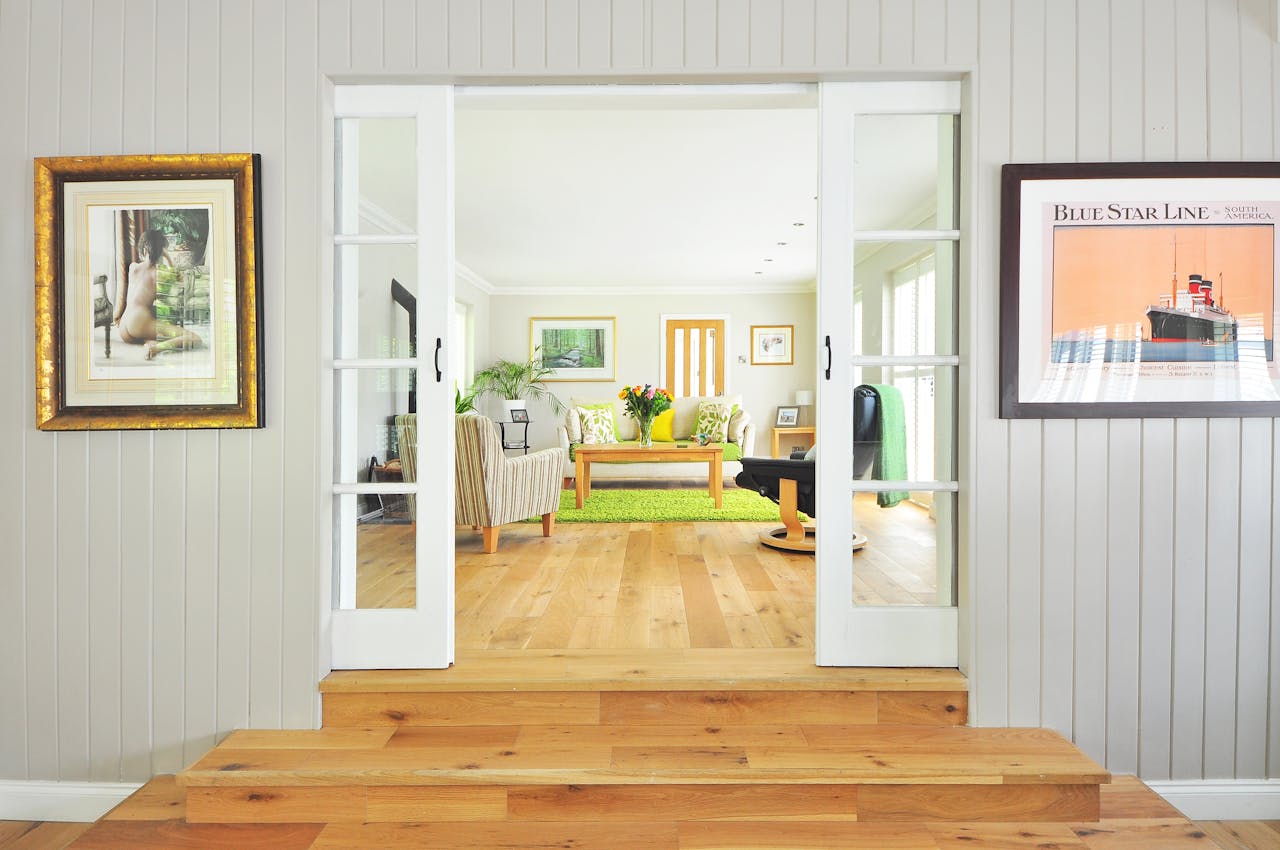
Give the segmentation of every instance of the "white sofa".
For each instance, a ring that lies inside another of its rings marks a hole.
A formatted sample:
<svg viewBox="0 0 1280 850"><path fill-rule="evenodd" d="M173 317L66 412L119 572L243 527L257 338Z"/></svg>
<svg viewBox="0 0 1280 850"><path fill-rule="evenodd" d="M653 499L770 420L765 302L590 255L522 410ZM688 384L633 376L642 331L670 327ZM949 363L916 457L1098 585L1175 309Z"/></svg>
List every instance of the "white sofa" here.
<svg viewBox="0 0 1280 850"><path fill-rule="evenodd" d="M566 451L564 478L569 479L575 476L573 450L581 439L576 410L578 406L612 402L619 440L624 442L638 439L638 429L634 420L626 415L623 402L615 398L572 398L564 419L557 428L558 445ZM591 479L707 479L707 463L592 463ZM754 453L755 427L747 413L740 406L740 395L714 397L720 401L738 408L729 426L729 440L744 458ZM695 424L698 404L712 397L678 397L673 403L674 410L673 435L678 442L688 440ZM723 464L724 477L729 481L741 470L740 460L726 458Z"/></svg>

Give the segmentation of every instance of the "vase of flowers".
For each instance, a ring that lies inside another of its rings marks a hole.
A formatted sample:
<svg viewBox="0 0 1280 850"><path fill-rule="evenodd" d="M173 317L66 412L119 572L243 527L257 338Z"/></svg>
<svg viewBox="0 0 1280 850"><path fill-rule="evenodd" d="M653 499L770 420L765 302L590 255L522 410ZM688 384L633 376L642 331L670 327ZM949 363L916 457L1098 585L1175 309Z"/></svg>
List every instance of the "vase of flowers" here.
<svg viewBox="0 0 1280 850"><path fill-rule="evenodd" d="M648 384L625 387L619 392L619 396L624 402L627 414L636 420L639 432L639 444L642 448L652 446L652 430L654 419L661 413L670 408L673 397L667 390Z"/></svg>

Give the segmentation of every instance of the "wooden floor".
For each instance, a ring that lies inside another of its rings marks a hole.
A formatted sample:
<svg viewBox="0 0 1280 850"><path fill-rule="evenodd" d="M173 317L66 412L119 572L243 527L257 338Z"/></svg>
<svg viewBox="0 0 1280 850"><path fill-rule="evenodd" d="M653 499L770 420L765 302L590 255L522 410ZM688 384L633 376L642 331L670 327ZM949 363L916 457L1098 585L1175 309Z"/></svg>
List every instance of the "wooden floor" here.
<svg viewBox="0 0 1280 850"><path fill-rule="evenodd" d="M483 554L478 532L459 527L455 549L457 647L472 649L585 649L713 647L812 647L814 631L814 556L779 551L760 545L757 535L774 523L695 523L558 524L552 538L542 538L539 524L504 525L497 554ZM920 507L908 503L889 510L876 508L872 494L865 495L872 502L859 510L860 525L872 542L855 556L854 597L859 604L933 605L935 601L933 522ZM410 606L414 597L413 525L360 525L357 603L363 608Z"/></svg>
<svg viewBox="0 0 1280 850"><path fill-rule="evenodd" d="M646 823L638 830L607 823L593 825L574 846L580 850L642 848L853 848L861 850L974 850L1052 848L1065 850L1273 850L1280 845L1280 821L1188 822L1136 779L1118 776L1111 786L1103 786L1101 819L1092 823L1052 824L841 824L704 822L697 824ZM570 846L542 840L553 824L526 823L513 841L469 823L452 824L448 830L409 829L389 823L365 828L308 824L262 825L240 824L186 824L185 799L171 776L161 776L95 824L0 821L0 850L58 850L69 845L78 848L277 848L281 850L340 847L401 847L474 848Z"/></svg>

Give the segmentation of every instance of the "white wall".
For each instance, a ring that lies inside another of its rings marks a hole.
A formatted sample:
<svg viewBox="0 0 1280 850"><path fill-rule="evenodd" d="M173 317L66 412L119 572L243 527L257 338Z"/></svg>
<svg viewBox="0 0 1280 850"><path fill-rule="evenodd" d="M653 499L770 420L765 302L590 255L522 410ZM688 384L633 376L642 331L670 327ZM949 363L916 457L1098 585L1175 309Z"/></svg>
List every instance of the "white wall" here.
<svg viewBox="0 0 1280 850"><path fill-rule="evenodd" d="M827 72L971 71L966 129L966 271L963 294L966 463L964 640L978 723L1043 724L1064 730L1113 769L1149 777L1280 777L1280 588L1274 539L1279 471L1274 420L1000 421L997 411L998 170L1008 160L1275 159L1278 121L1273 6L1268 0L580 0L385 0L381 3L339 1L0 0L0 109L10 130L0 136L0 268L9 306L0 318L0 393L11 401L0 412L0 521L0 776L129 780L180 768L233 726L308 726L317 718L318 590L330 567L316 563L316 519L325 508L318 481L319 313L320 208L319 109L322 75L414 74L423 79L688 75L814 79ZM31 157L38 155L252 150L262 153L267 428L262 431L53 434L34 431Z"/></svg>
<svg viewBox="0 0 1280 850"><path fill-rule="evenodd" d="M815 388L817 343L815 338L816 300L814 293L779 294L583 295L494 295L491 300L491 358L477 363L481 367L498 358L523 359L530 355L530 317L615 316L616 380L604 382L552 382L547 385L566 404L571 398L608 400L615 397L622 385L641 383L665 384L659 365L664 338L660 316L668 314L727 315L726 329L729 339L726 361L728 393L742 396L742 405L757 425L755 453L767 455L776 405L793 405L795 390ZM794 324L794 365L750 365L750 325ZM564 417L553 415L546 404L531 405L530 443L535 449L557 445L555 428Z"/></svg>

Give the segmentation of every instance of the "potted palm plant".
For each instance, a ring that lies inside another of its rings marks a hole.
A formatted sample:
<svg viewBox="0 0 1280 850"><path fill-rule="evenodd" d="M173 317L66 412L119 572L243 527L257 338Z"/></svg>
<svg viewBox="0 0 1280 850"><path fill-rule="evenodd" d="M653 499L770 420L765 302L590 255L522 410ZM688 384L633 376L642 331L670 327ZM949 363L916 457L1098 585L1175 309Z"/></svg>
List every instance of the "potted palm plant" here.
<svg viewBox="0 0 1280 850"><path fill-rule="evenodd" d="M525 409L527 400L535 399L544 401L550 405L555 413L564 411L564 404L541 382L554 371L544 365L536 348L533 357L526 361L499 360L490 366L476 373L471 393L477 398L489 395L496 395L503 401L504 415L509 421L511 409Z"/></svg>

